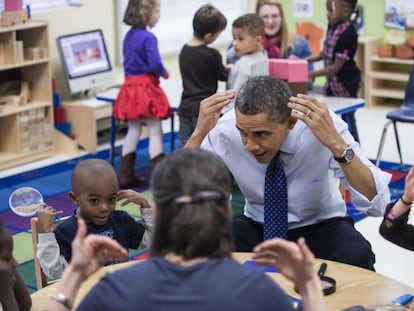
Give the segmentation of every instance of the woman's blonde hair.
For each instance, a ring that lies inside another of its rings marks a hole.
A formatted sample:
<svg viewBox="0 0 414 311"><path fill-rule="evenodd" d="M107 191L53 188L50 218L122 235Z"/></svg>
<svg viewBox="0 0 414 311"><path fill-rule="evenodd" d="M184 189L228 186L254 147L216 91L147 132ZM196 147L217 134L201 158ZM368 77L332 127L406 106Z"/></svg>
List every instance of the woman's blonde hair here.
<svg viewBox="0 0 414 311"><path fill-rule="evenodd" d="M265 5L273 5L277 7L278 8L280 12L281 22L281 26L280 30L278 34L280 38L281 44L280 50L282 58L288 50L289 48L293 48L293 46L295 38L295 34L289 32L286 21L285 16L282 5L279 0L258 0L256 4L256 14L259 14L260 8Z"/></svg>

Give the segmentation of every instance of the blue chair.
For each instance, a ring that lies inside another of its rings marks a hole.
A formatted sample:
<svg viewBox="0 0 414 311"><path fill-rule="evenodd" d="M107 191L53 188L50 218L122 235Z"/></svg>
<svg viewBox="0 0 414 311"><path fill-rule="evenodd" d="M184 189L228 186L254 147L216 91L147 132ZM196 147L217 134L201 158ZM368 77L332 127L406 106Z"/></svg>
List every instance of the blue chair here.
<svg viewBox="0 0 414 311"><path fill-rule="evenodd" d="M376 166L378 166L380 162L384 143L387 130L388 126L392 123L393 124L397 147L398 152L400 160L400 165L403 166L402 156L400 142L398 134L397 126L397 122L410 123L414 123L414 63L411 68L408 83L405 91L405 95L401 107L388 113L385 117L389 120L384 126L377 155Z"/></svg>

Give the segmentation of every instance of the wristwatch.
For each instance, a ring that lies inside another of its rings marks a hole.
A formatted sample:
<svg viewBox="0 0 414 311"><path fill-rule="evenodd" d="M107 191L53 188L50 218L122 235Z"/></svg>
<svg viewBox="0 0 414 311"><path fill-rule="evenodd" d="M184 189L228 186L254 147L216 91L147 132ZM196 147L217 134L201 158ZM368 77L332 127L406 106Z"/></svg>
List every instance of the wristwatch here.
<svg viewBox="0 0 414 311"><path fill-rule="evenodd" d="M69 310L71 310L73 305L69 298L68 298L62 293L57 292L54 296L51 297L51 298L56 301L60 303L64 306Z"/></svg>
<svg viewBox="0 0 414 311"><path fill-rule="evenodd" d="M348 144L348 147L342 152L341 156L338 157L334 156L334 158L337 162L342 163L348 163L352 162L352 161L354 157L354 152L352 148Z"/></svg>

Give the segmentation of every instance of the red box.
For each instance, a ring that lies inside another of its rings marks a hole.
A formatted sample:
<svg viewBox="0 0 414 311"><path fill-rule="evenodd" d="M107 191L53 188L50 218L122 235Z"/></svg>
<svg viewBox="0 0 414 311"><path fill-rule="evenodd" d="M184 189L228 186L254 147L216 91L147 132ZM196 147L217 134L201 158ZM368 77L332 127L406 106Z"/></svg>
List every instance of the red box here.
<svg viewBox="0 0 414 311"><path fill-rule="evenodd" d="M4 10L7 11L19 11L23 9L23 0L5 0L4 3Z"/></svg>
<svg viewBox="0 0 414 311"><path fill-rule="evenodd" d="M269 71L270 75L287 81L288 82L308 82L308 64L306 60L294 59L269 59Z"/></svg>

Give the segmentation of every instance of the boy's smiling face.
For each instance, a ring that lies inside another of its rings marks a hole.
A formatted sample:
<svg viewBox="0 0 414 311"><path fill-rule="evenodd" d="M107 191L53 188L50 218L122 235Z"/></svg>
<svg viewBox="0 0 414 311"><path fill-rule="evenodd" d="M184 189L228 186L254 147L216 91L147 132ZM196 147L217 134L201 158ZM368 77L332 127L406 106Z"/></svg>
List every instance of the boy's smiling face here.
<svg viewBox="0 0 414 311"><path fill-rule="evenodd" d="M92 223L96 225L101 226L105 224L110 216L116 208L118 186L118 182L114 174L106 174L103 171L102 174L86 174L81 178L77 187L70 192L70 196L74 204L79 206L79 216L84 219L88 223Z"/></svg>

